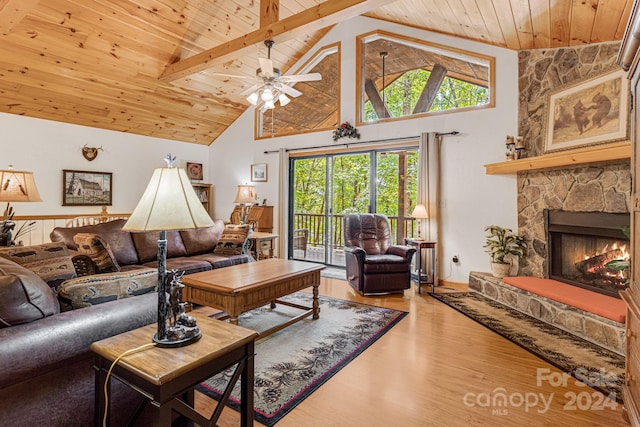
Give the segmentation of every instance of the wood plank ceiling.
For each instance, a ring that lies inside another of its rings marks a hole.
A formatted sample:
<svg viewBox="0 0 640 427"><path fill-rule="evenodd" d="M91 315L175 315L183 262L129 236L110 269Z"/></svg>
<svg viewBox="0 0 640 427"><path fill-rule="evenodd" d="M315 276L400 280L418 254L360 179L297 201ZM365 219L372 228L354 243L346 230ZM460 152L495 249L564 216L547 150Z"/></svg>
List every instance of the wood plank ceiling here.
<svg viewBox="0 0 640 427"><path fill-rule="evenodd" d="M210 144L250 105L239 93L244 89L242 80L214 76L215 72L253 76L258 65L257 57L266 57L266 49L260 41L270 37L277 41L271 56L275 64L285 72L321 39L335 22L360 14L516 50L568 46L621 40L634 0L397 0L279 0L0 0L0 112L15 114L206 145Z"/></svg>

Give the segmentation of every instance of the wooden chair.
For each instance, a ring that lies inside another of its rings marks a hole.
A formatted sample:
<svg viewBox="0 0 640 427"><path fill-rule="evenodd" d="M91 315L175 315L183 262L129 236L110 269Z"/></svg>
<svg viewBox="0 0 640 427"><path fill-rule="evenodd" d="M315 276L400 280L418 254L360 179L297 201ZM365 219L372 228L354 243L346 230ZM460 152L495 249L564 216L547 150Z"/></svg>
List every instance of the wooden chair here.
<svg viewBox="0 0 640 427"><path fill-rule="evenodd" d="M303 258L306 258L307 248L308 242L309 230L305 228L294 230L293 235L293 250L299 250L303 251Z"/></svg>

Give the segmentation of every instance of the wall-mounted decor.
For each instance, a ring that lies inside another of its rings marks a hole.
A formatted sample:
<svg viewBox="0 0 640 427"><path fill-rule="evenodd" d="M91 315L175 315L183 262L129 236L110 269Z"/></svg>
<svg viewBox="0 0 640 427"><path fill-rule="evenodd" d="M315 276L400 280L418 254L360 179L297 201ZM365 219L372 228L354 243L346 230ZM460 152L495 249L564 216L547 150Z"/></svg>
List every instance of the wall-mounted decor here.
<svg viewBox="0 0 640 427"><path fill-rule="evenodd" d="M103 150L102 146L98 147L89 147L85 144L83 148L82 149L82 153L84 157L86 160L90 161L94 160L97 156L99 151L103 151Z"/></svg>
<svg viewBox="0 0 640 427"><path fill-rule="evenodd" d="M545 144L545 152L569 149L589 145L611 142L628 139L628 117L629 113L628 92L628 82L623 71L616 71L551 93L549 97L549 110L547 116L547 134Z"/></svg>
<svg viewBox="0 0 640 427"><path fill-rule="evenodd" d="M267 163L262 163L258 164L251 164L251 182L265 182L268 180L267 171Z"/></svg>
<svg viewBox="0 0 640 427"><path fill-rule="evenodd" d="M112 173L108 172L81 171L73 170L63 170L63 206L71 206L112 205Z"/></svg>
<svg viewBox="0 0 640 427"><path fill-rule="evenodd" d="M186 165L186 171L189 178L193 180L203 180L203 166L201 163L197 163L187 162Z"/></svg>

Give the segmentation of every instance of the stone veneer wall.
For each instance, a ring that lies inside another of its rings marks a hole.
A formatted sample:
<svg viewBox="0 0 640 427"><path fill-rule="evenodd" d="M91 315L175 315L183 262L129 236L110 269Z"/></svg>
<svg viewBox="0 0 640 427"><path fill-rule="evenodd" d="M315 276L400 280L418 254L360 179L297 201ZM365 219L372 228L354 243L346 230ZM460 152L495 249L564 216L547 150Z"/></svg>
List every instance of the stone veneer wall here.
<svg viewBox="0 0 640 427"><path fill-rule="evenodd" d="M629 211L631 184L630 161L611 164L601 164L523 172L519 172L517 180L518 198L518 228L529 244L528 252L520 261L520 275L547 277L546 252L546 238L543 213L544 209L561 210L577 212L605 212L624 213ZM542 155L544 151L545 126L549 94L556 90L619 68L615 63L619 42L565 48L528 50L519 52L519 88L520 92L519 115L519 135L523 135L528 156Z"/></svg>

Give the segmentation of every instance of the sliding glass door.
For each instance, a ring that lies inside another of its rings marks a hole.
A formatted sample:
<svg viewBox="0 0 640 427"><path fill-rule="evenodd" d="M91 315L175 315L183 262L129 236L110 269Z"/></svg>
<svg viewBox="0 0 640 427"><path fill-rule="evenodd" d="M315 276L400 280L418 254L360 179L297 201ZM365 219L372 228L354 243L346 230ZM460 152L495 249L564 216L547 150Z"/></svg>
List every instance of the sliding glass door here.
<svg viewBox="0 0 640 427"><path fill-rule="evenodd" d="M393 149L329 154L291 158L290 207L290 258L300 259L338 266L344 266L343 216L350 213L380 212L388 216L398 243L407 235L412 236L415 230L413 221L408 215L415 205L417 170L417 149Z"/></svg>

